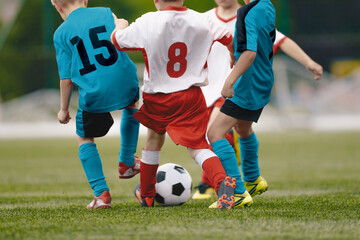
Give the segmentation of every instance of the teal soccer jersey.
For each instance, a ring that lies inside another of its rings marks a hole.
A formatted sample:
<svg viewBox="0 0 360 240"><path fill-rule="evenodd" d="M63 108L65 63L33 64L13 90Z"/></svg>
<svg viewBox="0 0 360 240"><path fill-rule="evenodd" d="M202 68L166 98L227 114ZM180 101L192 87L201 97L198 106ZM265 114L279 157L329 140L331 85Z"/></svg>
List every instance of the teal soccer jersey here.
<svg viewBox="0 0 360 240"><path fill-rule="evenodd" d="M71 79L74 85L78 87L79 95L79 104L80 108L93 113L97 113L108 112L124 108L131 104L138 95L138 82L135 64L129 58L126 53L117 51L110 41L110 35L115 27L111 9L105 8L79 8L72 12L57 30L54 35L54 42L60 79Z"/></svg>
<svg viewBox="0 0 360 240"><path fill-rule="evenodd" d="M249 68L237 81L234 86L235 97L229 99L240 107L250 110L257 110L262 108L269 102L274 79L272 64L273 57L273 43L275 39L275 10L270 0L256 0L242 7L238 10L234 41L235 55L237 61L245 50L253 51L257 53L255 60Z"/></svg>

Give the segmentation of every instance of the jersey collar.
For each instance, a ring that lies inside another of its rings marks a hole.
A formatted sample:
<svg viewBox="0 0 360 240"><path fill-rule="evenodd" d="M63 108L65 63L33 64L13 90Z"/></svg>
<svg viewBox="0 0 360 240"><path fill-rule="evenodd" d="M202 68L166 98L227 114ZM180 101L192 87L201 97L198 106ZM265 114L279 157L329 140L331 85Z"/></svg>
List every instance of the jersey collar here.
<svg viewBox="0 0 360 240"><path fill-rule="evenodd" d="M231 21L235 19L236 19L237 15L234 16L228 19L225 19L219 16L218 13L218 7L216 7L215 10L216 17L221 21L226 23Z"/></svg>
<svg viewBox="0 0 360 240"><path fill-rule="evenodd" d="M187 7L183 6L184 7L169 6L162 10L163 11L186 11L188 10Z"/></svg>

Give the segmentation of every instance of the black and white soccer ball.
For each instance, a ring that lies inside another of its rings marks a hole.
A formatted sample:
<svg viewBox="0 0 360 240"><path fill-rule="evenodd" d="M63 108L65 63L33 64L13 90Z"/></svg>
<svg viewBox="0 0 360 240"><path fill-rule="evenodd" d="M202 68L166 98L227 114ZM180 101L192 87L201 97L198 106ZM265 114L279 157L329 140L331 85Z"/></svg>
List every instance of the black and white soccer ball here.
<svg viewBox="0 0 360 240"><path fill-rule="evenodd" d="M192 180L190 175L186 169L179 165L172 163L166 163L168 164L161 165L158 169L156 177L156 186L155 184L156 191L156 195L155 200L160 204L166 206L171 206L180 205L184 203L189 199L191 195L192 185Z"/></svg>

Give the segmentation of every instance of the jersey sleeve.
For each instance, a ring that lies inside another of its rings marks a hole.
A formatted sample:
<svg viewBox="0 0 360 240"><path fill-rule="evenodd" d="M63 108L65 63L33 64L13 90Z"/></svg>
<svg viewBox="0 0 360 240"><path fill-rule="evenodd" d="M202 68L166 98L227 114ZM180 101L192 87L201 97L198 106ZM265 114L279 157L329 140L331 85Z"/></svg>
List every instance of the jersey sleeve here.
<svg viewBox="0 0 360 240"><path fill-rule="evenodd" d="M58 68L59 75L60 79L70 79L71 77L71 71L72 53L71 51L62 38L60 33L56 32L54 35L54 45L56 52L56 57Z"/></svg>
<svg viewBox="0 0 360 240"><path fill-rule="evenodd" d="M118 50L132 50L141 49L145 48L148 37L147 32L148 28L147 26L150 20L148 16L149 15L143 15L143 16L139 18L128 27L122 30L117 31L113 36L113 40L114 44Z"/></svg>
<svg viewBox="0 0 360 240"><path fill-rule="evenodd" d="M284 41L287 37L282 33L280 31L276 30L276 36L275 41L273 47L273 53L275 54L279 51L280 47L280 46Z"/></svg>
<svg viewBox="0 0 360 240"><path fill-rule="evenodd" d="M212 34L214 41L217 41L226 46L227 45L233 40L233 38L231 34L226 27L224 27L217 23L211 18L210 14L206 14L206 16L210 26L210 30Z"/></svg>
<svg viewBox="0 0 360 240"><path fill-rule="evenodd" d="M246 50L250 50L256 52L257 52L258 34L257 29L256 22L251 15L247 15L245 19L246 38Z"/></svg>

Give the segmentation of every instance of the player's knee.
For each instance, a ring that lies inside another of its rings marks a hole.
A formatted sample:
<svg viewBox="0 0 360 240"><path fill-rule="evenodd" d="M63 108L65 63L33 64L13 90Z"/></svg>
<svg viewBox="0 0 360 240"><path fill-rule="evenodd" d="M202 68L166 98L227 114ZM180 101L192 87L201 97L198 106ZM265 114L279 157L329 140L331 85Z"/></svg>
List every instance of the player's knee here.
<svg viewBox="0 0 360 240"><path fill-rule="evenodd" d="M215 142L216 141L221 139L221 137L214 129L210 128L207 134L207 137L211 144Z"/></svg>
<svg viewBox="0 0 360 240"><path fill-rule="evenodd" d="M242 125L237 125L233 128L235 128L235 130L241 138L245 138L249 137L252 133L253 132L251 127Z"/></svg>
<svg viewBox="0 0 360 240"><path fill-rule="evenodd" d="M77 135L78 145L80 146L86 143L92 143L94 142L94 138L85 138Z"/></svg>

